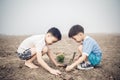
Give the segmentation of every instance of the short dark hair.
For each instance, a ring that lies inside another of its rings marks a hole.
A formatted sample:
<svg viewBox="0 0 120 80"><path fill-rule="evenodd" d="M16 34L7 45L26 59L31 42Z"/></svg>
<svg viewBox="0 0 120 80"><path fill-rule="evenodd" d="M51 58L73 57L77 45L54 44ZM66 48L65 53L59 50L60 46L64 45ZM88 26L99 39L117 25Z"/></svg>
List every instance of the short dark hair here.
<svg viewBox="0 0 120 80"><path fill-rule="evenodd" d="M70 38L76 35L80 32L84 33L84 28L80 25L74 25L74 27L73 25L69 31L68 35Z"/></svg>
<svg viewBox="0 0 120 80"><path fill-rule="evenodd" d="M58 31L60 30L55 27L53 27L49 29L47 33L51 33L53 36L59 40L61 40L61 38L62 36L60 31Z"/></svg>

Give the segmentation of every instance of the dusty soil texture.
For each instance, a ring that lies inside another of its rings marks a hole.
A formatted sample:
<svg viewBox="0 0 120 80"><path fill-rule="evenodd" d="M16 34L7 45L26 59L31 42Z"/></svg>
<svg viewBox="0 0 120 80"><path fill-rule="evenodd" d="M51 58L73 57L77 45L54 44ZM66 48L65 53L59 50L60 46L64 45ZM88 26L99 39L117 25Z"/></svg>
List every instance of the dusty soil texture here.
<svg viewBox="0 0 120 80"><path fill-rule="evenodd" d="M36 61L34 63L40 66L40 68L36 69L31 69L25 66L23 61L20 60L17 56L15 52L16 52L17 48L23 39L24 41L24 39L29 36L12 36L0 35L0 80L120 80L120 41L120 34L88 34L92 37L97 40L101 48L103 53L102 52L103 56L101 64L97 67L91 70L86 70L88 71L83 70L79 70L75 69L70 72L65 72L65 69L60 67L55 67L54 65L45 54L45 56L43 56L43 58L48 64L50 66L53 68L58 69L62 72L62 75L60 76L56 76L51 74L47 71L42 68ZM50 45L51 52L53 52L56 56L57 52L64 52L65 56L65 60L64 63L69 63L70 58L71 59L74 52L77 52L78 55L77 46L80 44L78 44L74 41L68 38L66 37L68 36L63 36L63 39L60 41L51 46Z"/></svg>

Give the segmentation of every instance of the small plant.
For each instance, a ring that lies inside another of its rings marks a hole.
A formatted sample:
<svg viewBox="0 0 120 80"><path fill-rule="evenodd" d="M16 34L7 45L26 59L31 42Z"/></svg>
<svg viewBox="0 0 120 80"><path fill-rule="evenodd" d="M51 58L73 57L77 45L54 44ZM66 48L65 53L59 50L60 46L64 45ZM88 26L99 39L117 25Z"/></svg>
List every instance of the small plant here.
<svg viewBox="0 0 120 80"><path fill-rule="evenodd" d="M64 54L59 54L57 57L57 61L61 63L65 62L64 61L64 57L65 59Z"/></svg>

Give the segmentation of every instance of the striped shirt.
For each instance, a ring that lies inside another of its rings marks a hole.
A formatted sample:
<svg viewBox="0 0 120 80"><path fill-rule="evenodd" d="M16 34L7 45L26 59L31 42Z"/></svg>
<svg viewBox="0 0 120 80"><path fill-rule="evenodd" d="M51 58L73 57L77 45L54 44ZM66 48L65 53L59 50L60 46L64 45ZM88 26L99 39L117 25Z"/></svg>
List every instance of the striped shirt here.
<svg viewBox="0 0 120 80"><path fill-rule="evenodd" d="M89 53L93 53L97 55L101 55L101 53L102 53L100 48L98 44L94 39L89 36L86 36L83 42L83 49L82 47L83 54L87 55L88 56L91 54Z"/></svg>

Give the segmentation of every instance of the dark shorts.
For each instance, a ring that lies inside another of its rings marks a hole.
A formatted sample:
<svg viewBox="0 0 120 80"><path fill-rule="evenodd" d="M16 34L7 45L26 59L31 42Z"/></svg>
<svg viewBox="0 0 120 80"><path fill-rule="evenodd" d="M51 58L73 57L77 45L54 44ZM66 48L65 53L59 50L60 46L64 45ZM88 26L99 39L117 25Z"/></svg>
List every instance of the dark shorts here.
<svg viewBox="0 0 120 80"><path fill-rule="evenodd" d="M26 49L23 53L18 53L19 58L22 60L29 60L31 57L31 50L30 49Z"/></svg>

